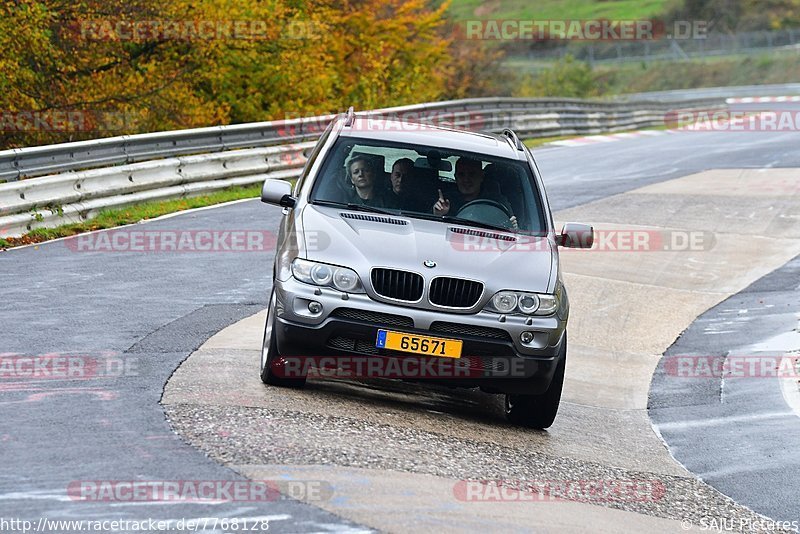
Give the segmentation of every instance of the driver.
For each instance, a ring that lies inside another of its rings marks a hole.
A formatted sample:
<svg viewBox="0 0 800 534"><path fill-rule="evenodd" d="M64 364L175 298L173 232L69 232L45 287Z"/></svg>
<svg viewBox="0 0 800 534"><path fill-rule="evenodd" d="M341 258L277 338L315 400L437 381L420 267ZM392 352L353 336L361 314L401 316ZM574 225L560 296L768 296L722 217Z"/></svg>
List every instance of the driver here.
<svg viewBox="0 0 800 534"><path fill-rule="evenodd" d="M438 216L443 216L450 213L457 214L460 209L468 203L480 199L492 200L505 206L512 215L510 220L513 227L518 228L517 220L513 213L510 203L507 198L498 191L494 191L484 186L484 173L481 161L465 157L460 157L455 164L455 174L457 191L453 191L449 199L443 196L441 188L438 192L439 198L433 206L433 213Z"/></svg>

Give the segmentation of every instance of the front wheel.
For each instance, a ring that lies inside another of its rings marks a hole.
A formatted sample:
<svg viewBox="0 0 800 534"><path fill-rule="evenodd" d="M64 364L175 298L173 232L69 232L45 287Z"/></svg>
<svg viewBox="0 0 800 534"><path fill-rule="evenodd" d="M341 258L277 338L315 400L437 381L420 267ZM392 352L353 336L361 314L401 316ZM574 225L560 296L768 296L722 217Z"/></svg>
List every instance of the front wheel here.
<svg viewBox="0 0 800 534"><path fill-rule="evenodd" d="M559 356L559 361L550 385L545 392L535 395L506 394L505 407L506 416L509 421L518 425L538 429L545 429L550 427L555 420L560 402L565 372L567 341L565 337Z"/></svg>
<svg viewBox="0 0 800 534"><path fill-rule="evenodd" d="M260 377L263 383L274 386L283 387L301 388L305 385L306 377L294 377L290 378L283 376L285 373L285 368L283 359L278 350L275 332L275 311L277 301L275 291L273 289L267 311L264 337L262 345L262 350L260 372Z"/></svg>

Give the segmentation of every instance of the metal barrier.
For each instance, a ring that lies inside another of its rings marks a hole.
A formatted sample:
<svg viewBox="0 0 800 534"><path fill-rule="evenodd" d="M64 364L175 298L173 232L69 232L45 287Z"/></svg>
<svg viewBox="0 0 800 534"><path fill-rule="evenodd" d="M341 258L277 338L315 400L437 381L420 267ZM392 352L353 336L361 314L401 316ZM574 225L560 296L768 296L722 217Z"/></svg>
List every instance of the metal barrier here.
<svg viewBox="0 0 800 534"><path fill-rule="evenodd" d="M322 116L289 120L116 137L82 142L0 151L0 180L10 181L0 184L0 236L18 236L32 229L88 220L101 210L135 204L143 201L190 196L238 185L247 185L262 181L265 174L279 178L298 176L306 159L304 155L333 116ZM523 138L600 133L663 125L667 114L678 109L720 109L726 105L720 98L685 101L679 103L638 101L624 102L559 99L482 98L399 107L367 112L370 117L437 124L467 129L498 132L511 127Z"/></svg>

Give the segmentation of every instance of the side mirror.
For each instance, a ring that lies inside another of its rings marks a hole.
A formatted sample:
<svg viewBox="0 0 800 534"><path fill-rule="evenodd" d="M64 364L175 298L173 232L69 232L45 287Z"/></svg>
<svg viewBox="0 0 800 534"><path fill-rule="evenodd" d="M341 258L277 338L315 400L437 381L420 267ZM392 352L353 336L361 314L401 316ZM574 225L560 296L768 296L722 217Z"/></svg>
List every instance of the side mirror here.
<svg viewBox="0 0 800 534"><path fill-rule="evenodd" d="M593 247L594 237L593 227L589 225L577 223L566 223L563 227L560 235L556 236L556 241L559 246L571 248L589 248Z"/></svg>
<svg viewBox="0 0 800 534"><path fill-rule="evenodd" d="M271 179L267 179L264 183L261 194L261 201L268 204L272 204L287 208L293 208L296 203L296 198L292 196L292 184L283 180Z"/></svg>

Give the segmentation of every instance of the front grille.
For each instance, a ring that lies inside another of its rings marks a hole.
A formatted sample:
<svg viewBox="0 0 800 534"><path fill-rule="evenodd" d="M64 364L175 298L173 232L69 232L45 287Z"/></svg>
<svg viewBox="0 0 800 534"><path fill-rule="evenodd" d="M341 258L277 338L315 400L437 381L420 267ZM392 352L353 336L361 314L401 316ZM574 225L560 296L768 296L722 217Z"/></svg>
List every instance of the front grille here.
<svg viewBox="0 0 800 534"><path fill-rule="evenodd" d="M476 305L483 291L483 283L468 280L444 277L434 278L431 284L429 299L431 303L441 306L445 306L453 308L470 308Z"/></svg>
<svg viewBox="0 0 800 534"><path fill-rule="evenodd" d="M423 279L421 275L412 272L380 268L372 269L371 278L373 288L377 294L387 298L411 302L417 301L422 297L423 289Z"/></svg>
<svg viewBox="0 0 800 534"><path fill-rule="evenodd" d="M459 335L473 336L475 337L497 339L507 341L511 341L511 337L506 331L495 328L478 326L463 324L444 322L433 322L430 328L431 332Z"/></svg>
<svg viewBox="0 0 800 534"><path fill-rule="evenodd" d="M410 317L369 311L350 308L338 308L331 313L331 316L340 318L353 320L381 325L388 325L411 328L414 326L413 321Z"/></svg>

